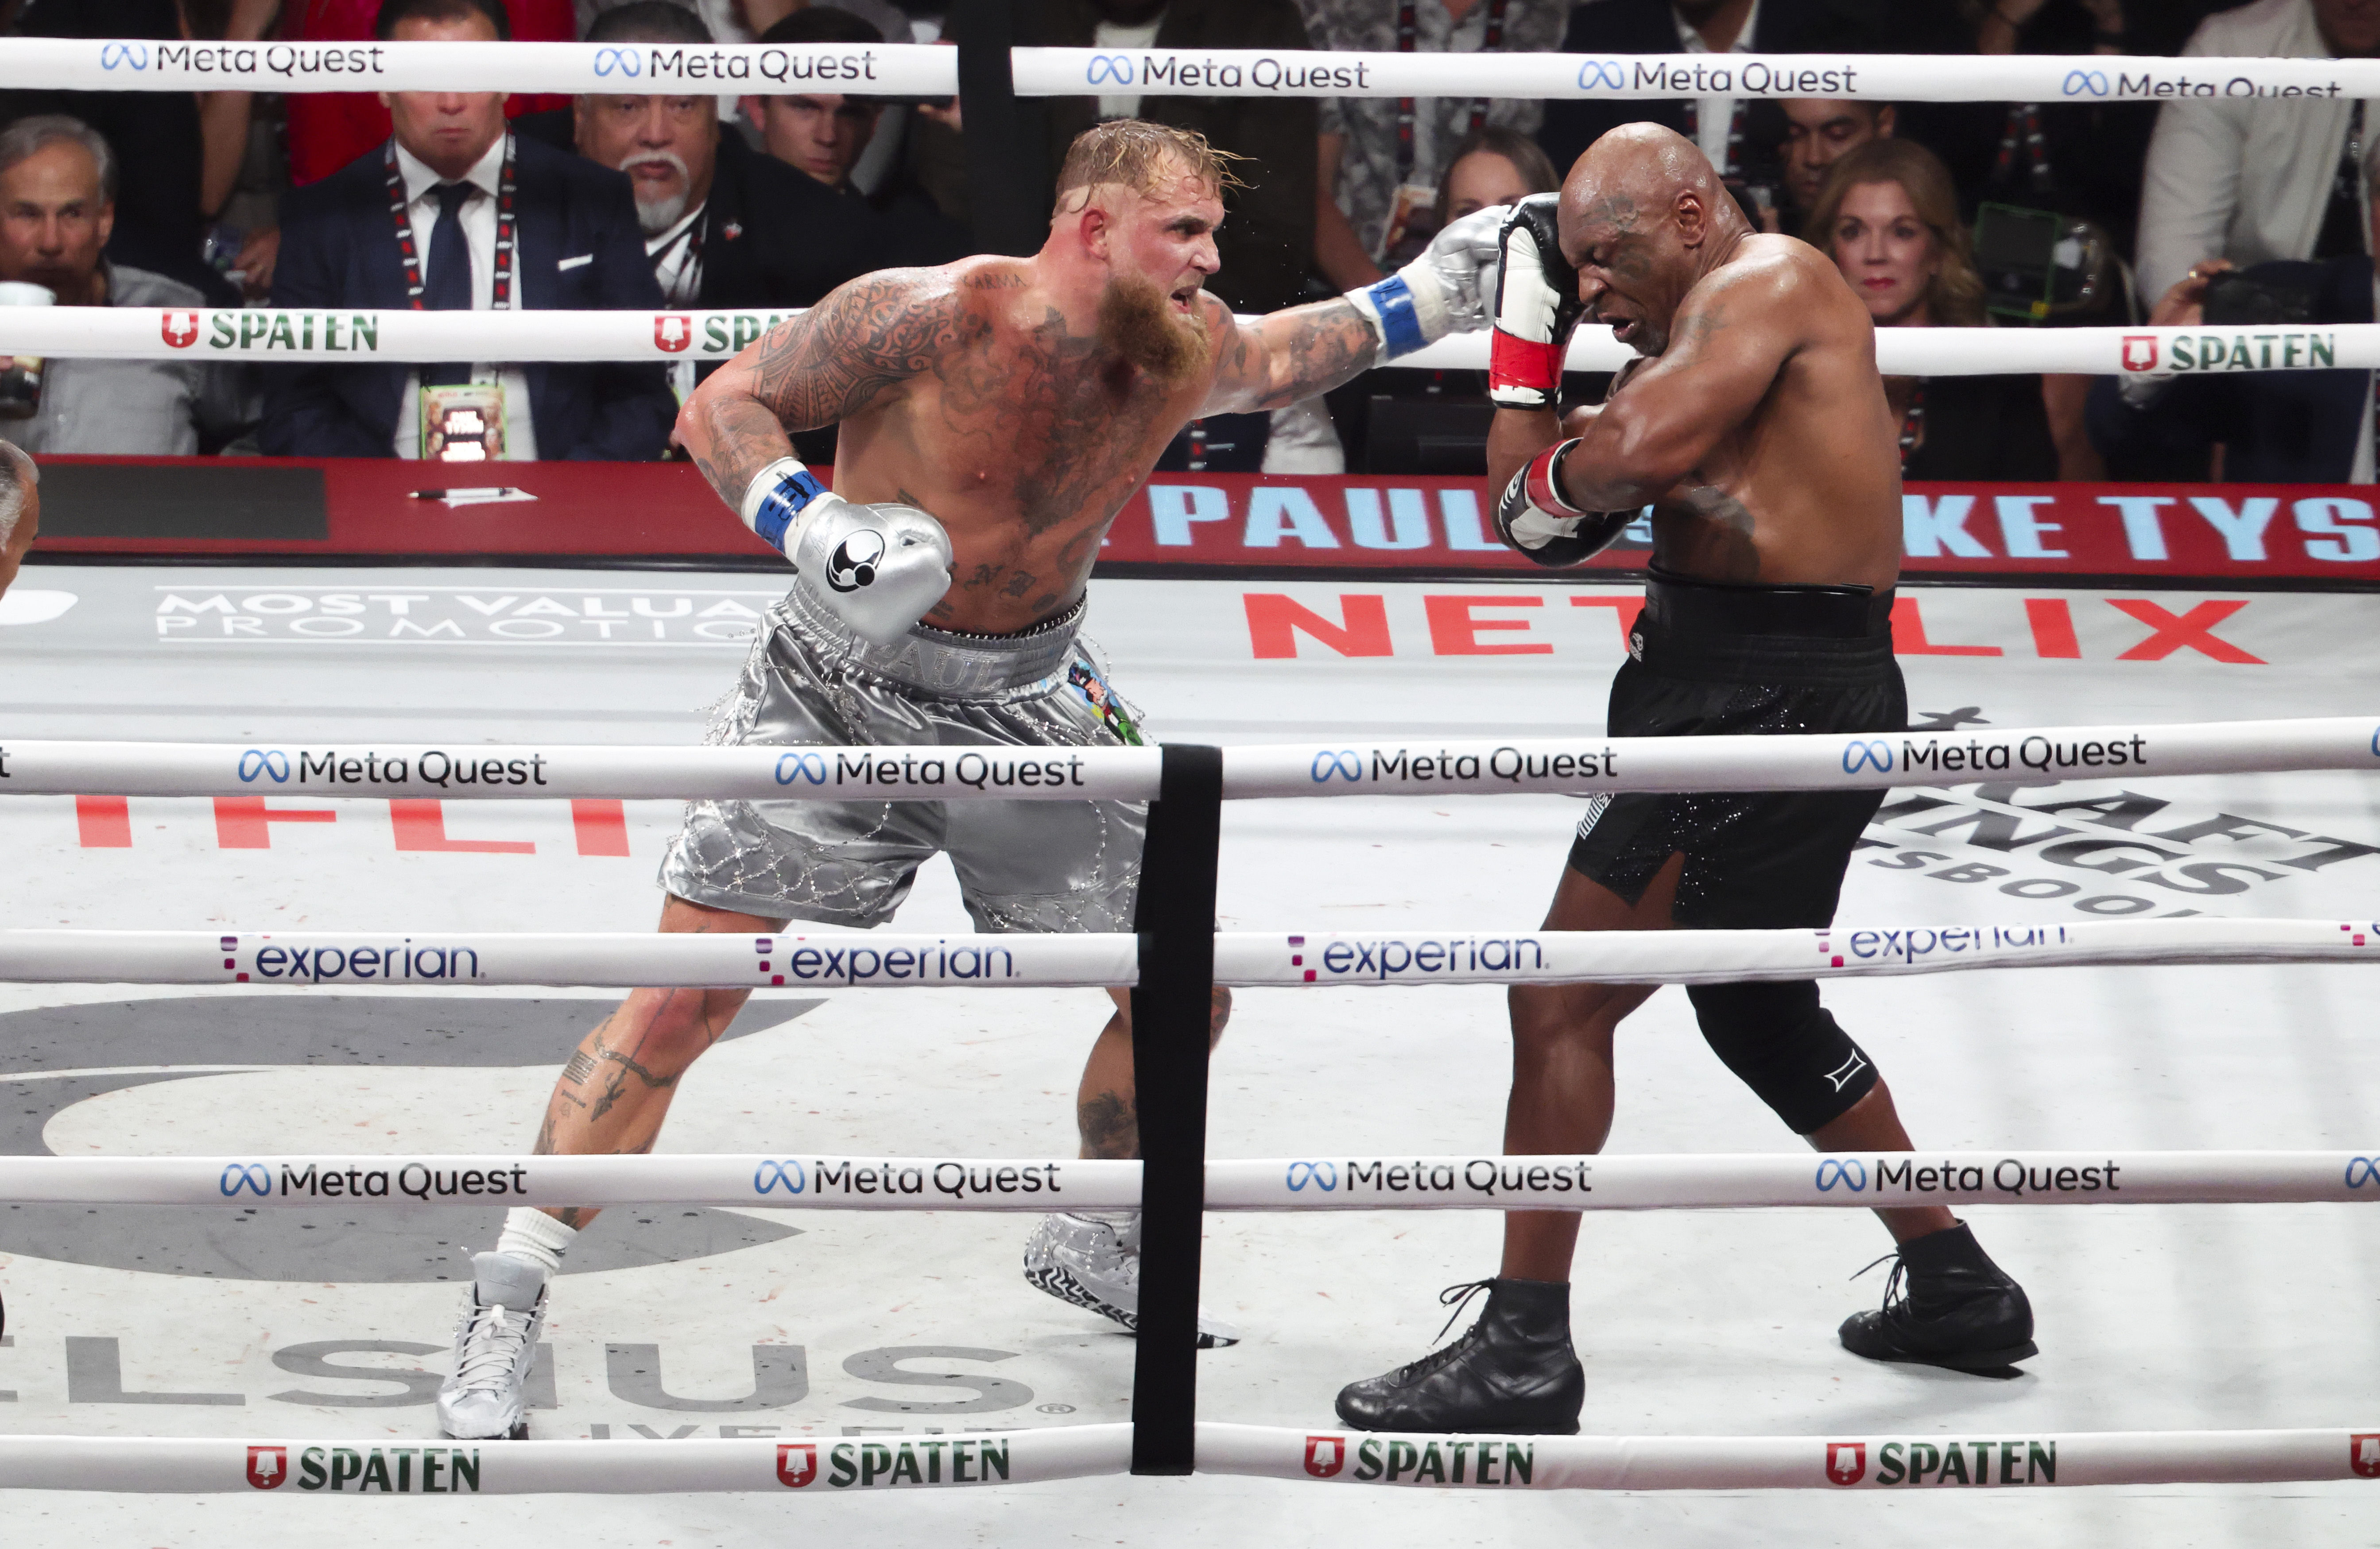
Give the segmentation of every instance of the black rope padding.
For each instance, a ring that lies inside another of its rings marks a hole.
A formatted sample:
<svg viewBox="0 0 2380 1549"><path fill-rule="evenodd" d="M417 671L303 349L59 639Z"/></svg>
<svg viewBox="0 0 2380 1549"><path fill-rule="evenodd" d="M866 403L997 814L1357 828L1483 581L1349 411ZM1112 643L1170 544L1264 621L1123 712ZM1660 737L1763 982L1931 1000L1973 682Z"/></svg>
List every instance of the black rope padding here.
<svg viewBox="0 0 2380 1549"><path fill-rule="evenodd" d="M1213 746L1168 744L1163 747L1160 799L1150 806L1135 914L1140 975L1131 996L1137 1115L1144 1168L1139 1309L1133 1398L1133 1473L1176 1475L1193 1472L1196 1410L1197 1308L1203 1218L1208 1047L1222 772L1222 750Z"/></svg>

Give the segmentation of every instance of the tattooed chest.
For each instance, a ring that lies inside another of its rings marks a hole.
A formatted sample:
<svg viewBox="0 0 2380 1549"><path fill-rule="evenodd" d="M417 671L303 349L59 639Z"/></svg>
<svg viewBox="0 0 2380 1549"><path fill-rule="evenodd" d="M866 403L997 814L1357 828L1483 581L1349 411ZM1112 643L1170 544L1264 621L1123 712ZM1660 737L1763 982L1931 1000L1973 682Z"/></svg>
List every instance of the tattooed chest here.
<svg viewBox="0 0 2380 1549"><path fill-rule="evenodd" d="M1103 365L1062 343L1059 348L1038 346L972 354L943 371L921 427L954 471L968 469L974 487L1006 496L1032 535L1084 520L1104 522L1145 476L1194 407L1181 392L1163 389L1123 365Z"/></svg>

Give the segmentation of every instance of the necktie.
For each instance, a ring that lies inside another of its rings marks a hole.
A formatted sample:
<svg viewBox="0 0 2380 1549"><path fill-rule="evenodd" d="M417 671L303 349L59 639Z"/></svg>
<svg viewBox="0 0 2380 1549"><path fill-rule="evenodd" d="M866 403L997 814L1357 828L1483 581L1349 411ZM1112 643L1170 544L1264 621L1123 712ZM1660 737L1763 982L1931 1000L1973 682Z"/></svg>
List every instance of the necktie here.
<svg viewBox="0 0 2380 1549"><path fill-rule="evenodd" d="M423 297L426 311L468 311L472 309L472 277L470 250L459 220L462 206L474 190L473 186L465 182L444 182L434 188L440 212L432 230ZM419 377L424 386L469 383L471 367L467 361L424 364Z"/></svg>
<svg viewBox="0 0 2380 1549"><path fill-rule="evenodd" d="M2366 104L2359 100L2354 105L2353 116L2312 258L2318 260L2368 252L2368 223L2362 207L2361 154L2366 133Z"/></svg>

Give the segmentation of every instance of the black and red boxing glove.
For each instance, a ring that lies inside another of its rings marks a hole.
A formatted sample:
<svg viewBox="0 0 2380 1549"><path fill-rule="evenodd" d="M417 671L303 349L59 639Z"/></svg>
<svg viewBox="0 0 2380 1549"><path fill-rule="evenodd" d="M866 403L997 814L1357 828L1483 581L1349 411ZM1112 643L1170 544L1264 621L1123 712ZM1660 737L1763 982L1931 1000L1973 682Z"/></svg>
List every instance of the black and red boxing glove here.
<svg viewBox="0 0 2380 1549"><path fill-rule="evenodd" d="M1520 200L1501 233L1499 281L1495 298L1488 395L1499 407L1533 410L1556 408L1568 341L1584 311L1577 272L1562 258L1557 237L1558 193L1544 193Z"/></svg>
<svg viewBox="0 0 2380 1549"><path fill-rule="evenodd" d="M1551 567L1577 565L1609 546L1637 516L1637 511L1589 512L1572 506L1560 491L1558 472L1561 459L1579 442L1574 438L1558 443L1538 455L1515 474L1500 498L1496 514L1497 528L1506 543L1539 565Z"/></svg>

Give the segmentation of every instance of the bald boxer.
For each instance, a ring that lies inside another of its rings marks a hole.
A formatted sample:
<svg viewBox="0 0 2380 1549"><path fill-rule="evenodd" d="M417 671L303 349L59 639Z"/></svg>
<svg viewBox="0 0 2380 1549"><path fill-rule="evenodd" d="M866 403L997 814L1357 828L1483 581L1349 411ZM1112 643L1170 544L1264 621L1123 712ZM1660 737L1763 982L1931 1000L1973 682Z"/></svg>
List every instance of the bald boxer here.
<svg viewBox="0 0 2380 1549"><path fill-rule="evenodd" d="M676 433L723 501L794 564L795 585L771 613L712 735L730 744L1084 747L1139 742L1134 714L1076 640L1088 577L1107 527L1192 417L1268 409L1305 399L1451 332L1486 327L1480 270L1495 262L1501 207L1452 222L1413 265L1351 295L1241 323L1202 285L1215 271L1227 166L1198 135L1122 119L1085 131L1065 157L1046 246L1032 258L978 257L941 268L882 271L845 285L727 363L687 399ZM832 801L694 802L662 864L662 931L772 934L792 919L865 928L891 919L924 860L948 853L971 917L984 932L1124 932L1132 930L1145 809L1111 801ZM583 1042L555 1084L536 1148L540 1153L641 1153L652 1148L680 1076L728 1027L746 992L638 990ZM495 1437L520 1429L522 1384L544 1315L546 1280L594 1210L512 1211L496 1251L479 1255L438 1413L450 1436ZM1133 1327L1138 1308L1137 1214L1050 1215L1026 1247L1026 1278L1052 1295ZM1119 989L1077 1092L1083 1154L1117 1159L1139 1155L1127 994ZM832 493L792 457L788 433L841 424ZM1232 1336L1202 1317L1202 1343L1229 1344Z"/></svg>
<svg viewBox="0 0 2380 1549"><path fill-rule="evenodd" d="M31 457L11 443L0 439L0 596L6 595L39 531L39 471Z"/></svg>
<svg viewBox="0 0 2380 1549"><path fill-rule="evenodd" d="M1611 689L1608 727L1613 737L1905 730L1906 699L1888 629L1901 547L1898 448L1865 309L1825 255L1794 238L1755 233L1695 145L1666 128L1639 123L1607 133L1581 157L1560 193L1524 201L1506 231L1491 373L1490 476L1506 542L1545 565L1577 564L1651 505L1654 550L1645 607ZM1830 923L1850 851L1882 800L1879 791L1616 796L1590 803L1544 924L1560 931L1816 927ZM1508 1214L1501 1265L1479 1320L1454 1346L1341 1392L1337 1412L1351 1426L1401 1432L1575 1433L1585 1385L1567 1323L1578 1214ZM1875 1066L1803 982L1690 987L1701 1030L1719 1058L1818 1150L1904 1152L1912 1145ZM1842 1345L1869 1358L1996 1372L2036 1352L2027 1299L1945 1209L1878 1210L1899 1250L1884 1306L1841 1325ZM1598 1152L1612 1123L1614 1030L1658 987L1581 984L1511 991L1515 1061L1503 1148L1514 1154ZM1583 316L1636 350L1603 405L1557 417L1560 353Z"/></svg>

